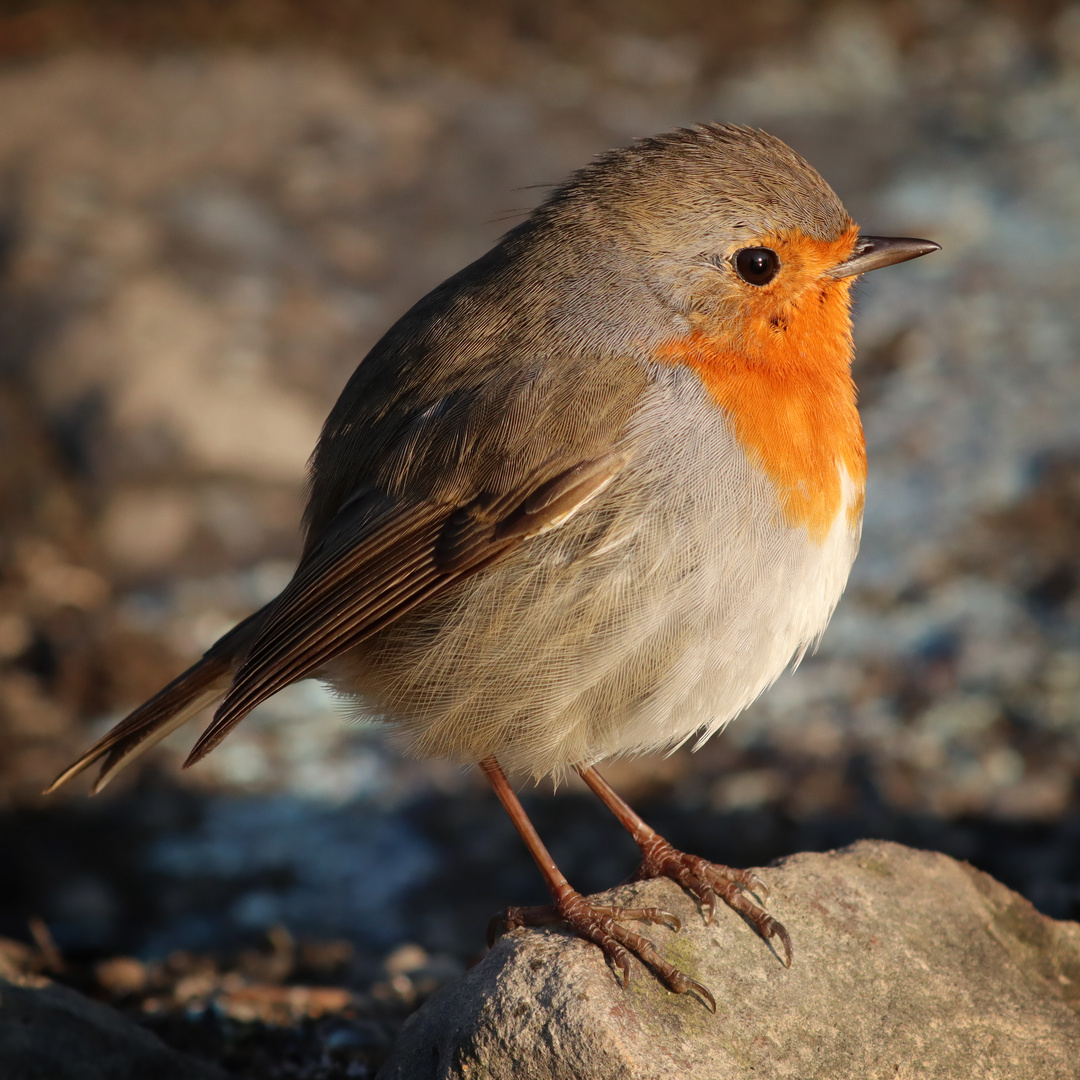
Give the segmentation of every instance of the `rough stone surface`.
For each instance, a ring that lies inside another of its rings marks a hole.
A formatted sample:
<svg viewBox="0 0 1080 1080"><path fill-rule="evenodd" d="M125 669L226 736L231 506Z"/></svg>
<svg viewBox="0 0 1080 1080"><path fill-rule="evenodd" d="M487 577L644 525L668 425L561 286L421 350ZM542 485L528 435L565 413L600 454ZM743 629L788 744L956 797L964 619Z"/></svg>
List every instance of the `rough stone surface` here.
<svg viewBox="0 0 1080 1080"><path fill-rule="evenodd" d="M982 872L945 856L875 841L824 854L799 854L762 873L773 891L769 909L788 926L795 944L794 962L789 971L738 917L721 907L712 926L705 927L693 903L667 880L628 885L606 894L609 904L665 906L684 921L681 934L650 927L647 932L667 958L710 987L718 1003L715 1017L695 998L672 995L636 965L628 990L622 990L596 948L556 930L519 930L502 938L481 964L431 999L408 1023L379 1077L383 1080L471 1077L541 1080L629 1080L677 1076L706 1080L734 1077L850 1080L980 1077L1025 1080L1076 1077L1080 1058L1080 925L1042 917L1028 902Z"/></svg>
<svg viewBox="0 0 1080 1080"><path fill-rule="evenodd" d="M166 1047L156 1036L128 1020L114 1010L94 1002L68 988L41 980L29 980L20 985L0 978L0 1075L6 1080L132 1080L152 1077L156 1080L224 1080L226 1074L216 1067Z"/></svg>

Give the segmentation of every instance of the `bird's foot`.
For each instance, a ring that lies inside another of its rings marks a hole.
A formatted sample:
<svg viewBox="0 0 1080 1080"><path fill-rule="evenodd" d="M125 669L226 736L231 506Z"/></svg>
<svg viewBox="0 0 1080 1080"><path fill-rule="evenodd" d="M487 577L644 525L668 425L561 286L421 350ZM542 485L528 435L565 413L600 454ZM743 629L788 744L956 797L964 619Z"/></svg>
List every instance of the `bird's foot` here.
<svg viewBox="0 0 1080 1080"><path fill-rule="evenodd" d="M790 968L792 956L791 938L783 925L766 913L763 907L753 902L746 894L755 891L767 902L770 894L768 887L756 874L707 861L701 857L681 852L660 836L655 834L642 845L643 860L632 879L643 880L663 876L673 880L698 899L707 925L712 922L717 896L754 926L764 941L777 938L784 948L784 965Z"/></svg>
<svg viewBox="0 0 1080 1080"><path fill-rule="evenodd" d="M714 997L706 987L683 973L665 959L646 938L623 925L623 920L638 920L666 926L677 932L682 926L677 916L658 908L643 908L635 909L594 905L572 889L554 904L536 907L510 907L492 919L488 928L489 946L501 933L523 926L541 926L564 921L574 934L597 945L621 973L621 981L624 989L630 978L630 955L634 956L651 969L662 983L675 994L695 993L714 1014L717 1006Z"/></svg>

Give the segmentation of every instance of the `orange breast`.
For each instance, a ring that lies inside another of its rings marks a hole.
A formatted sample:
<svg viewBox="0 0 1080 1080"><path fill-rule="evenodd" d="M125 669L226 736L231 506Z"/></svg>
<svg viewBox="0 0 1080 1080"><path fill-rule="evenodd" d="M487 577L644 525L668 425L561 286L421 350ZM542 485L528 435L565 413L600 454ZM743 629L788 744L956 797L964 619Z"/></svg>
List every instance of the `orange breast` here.
<svg viewBox="0 0 1080 1080"><path fill-rule="evenodd" d="M798 236L764 238L762 242L779 252L783 270L770 287L740 289L734 306L719 316L703 316L691 334L663 345L657 359L692 367L717 403L730 417L736 436L749 455L776 484L782 518L789 524L805 526L811 538L820 542L827 535L842 507L842 468L861 493L847 512L853 526L860 519L866 470L865 445L850 368L853 351L850 316L850 279L822 278L822 271L840 262L852 248L856 229L832 244Z"/></svg>

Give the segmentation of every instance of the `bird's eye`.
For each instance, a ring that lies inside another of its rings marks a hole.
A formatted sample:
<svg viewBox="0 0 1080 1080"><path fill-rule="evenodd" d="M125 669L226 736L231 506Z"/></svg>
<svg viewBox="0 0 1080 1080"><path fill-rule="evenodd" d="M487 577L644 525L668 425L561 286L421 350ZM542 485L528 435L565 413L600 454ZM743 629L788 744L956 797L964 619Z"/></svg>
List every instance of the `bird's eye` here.
<svg viewBox="0 0 1080 1080"><path fill-rule="evenodd" d="M780 259L774 250L762 247L744 248L734 254L731 262L739 276L750 285L763 286L772 280L780 269Z"/></svg>

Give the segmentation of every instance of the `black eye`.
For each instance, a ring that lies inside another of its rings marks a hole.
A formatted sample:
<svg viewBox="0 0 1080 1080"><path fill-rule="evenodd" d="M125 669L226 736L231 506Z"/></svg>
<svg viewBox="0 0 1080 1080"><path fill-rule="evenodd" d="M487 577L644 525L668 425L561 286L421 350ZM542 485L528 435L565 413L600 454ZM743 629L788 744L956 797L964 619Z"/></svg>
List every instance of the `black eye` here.
<svg viewBox="0 0 1080 1080"><path fill-rule="evenodd" d="M747 283L757 286L763 286L772 280L780 269L780 261L778 255L773 250L763 247L744 248L734 255L732 262L737 273Z"/></svg>

